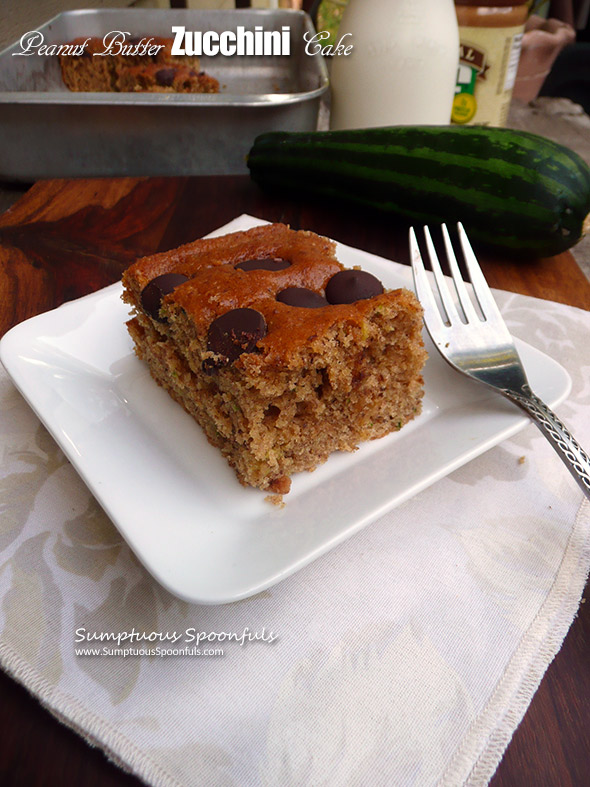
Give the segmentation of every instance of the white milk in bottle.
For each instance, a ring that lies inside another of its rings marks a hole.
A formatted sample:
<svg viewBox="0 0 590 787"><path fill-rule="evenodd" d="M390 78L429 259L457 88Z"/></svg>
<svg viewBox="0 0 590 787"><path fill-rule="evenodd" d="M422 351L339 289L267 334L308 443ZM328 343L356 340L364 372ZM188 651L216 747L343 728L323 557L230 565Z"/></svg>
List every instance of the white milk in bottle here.
<svg viewBox="0 0 590 787"><path fill-rule="evenodd" d="M353 46L350 55L334 55L331 65L332 104L330 127L334 129L358 128L388 125L449 124L458 68L459 44L458 24L453 0L351 0L344 13L337 37L344 45Z"/></svg>

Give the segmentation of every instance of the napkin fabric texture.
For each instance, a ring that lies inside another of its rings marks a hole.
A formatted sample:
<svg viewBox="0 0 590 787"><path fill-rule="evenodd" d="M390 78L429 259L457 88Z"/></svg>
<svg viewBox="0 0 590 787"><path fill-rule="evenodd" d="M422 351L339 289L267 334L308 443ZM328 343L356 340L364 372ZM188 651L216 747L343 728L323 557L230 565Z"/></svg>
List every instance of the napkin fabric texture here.
<svg viewBox="0 0 590 787"><path fill-rule="evenodd" d="M491 778L549 663L556 654L577 610L590 564L590 506L550 446L533 424L398 507L298 573L255 597L223 606L201 607L179 600L160 587L140 565L66 459L2 370L0 377L1 490L0 529L0 661L4 669L33 692L50 711L148 784L165 786L304 785L485 785ZM496 299L514 334L559 360L573 378L573 391L556 412L584 446L590 445L590 314L562 305L498 291ZM79 639L100 632L157 635L152 641L121 641L120 648L178 650L178 655L76 655L81 648L118 648L117 642Z"/></svg>

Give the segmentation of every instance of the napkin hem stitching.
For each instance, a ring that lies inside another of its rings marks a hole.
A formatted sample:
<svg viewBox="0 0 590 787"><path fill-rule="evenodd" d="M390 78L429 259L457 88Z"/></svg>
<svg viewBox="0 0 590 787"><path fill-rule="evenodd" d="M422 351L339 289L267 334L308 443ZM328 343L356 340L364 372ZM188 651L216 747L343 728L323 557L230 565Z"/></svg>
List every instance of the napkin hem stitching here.
<svg viewBox="0 0 590 787"><path fill-rule="evenodd" d="M549 592L536 615L521 639L485 706L464 736L462 742L452 756L438 783L438 787L462 784L471 787L487 784L496 770L517 727L524 716L546 671L558 652L576 615L590 570L590 501L584 499L577 514L565 548L564 554ZM509 695L502 711L497 709L505 694ZM485 719L490 716L497 718L494 723L486 725ZM571 568L566 574L566 567L573 563Z"/></svg>

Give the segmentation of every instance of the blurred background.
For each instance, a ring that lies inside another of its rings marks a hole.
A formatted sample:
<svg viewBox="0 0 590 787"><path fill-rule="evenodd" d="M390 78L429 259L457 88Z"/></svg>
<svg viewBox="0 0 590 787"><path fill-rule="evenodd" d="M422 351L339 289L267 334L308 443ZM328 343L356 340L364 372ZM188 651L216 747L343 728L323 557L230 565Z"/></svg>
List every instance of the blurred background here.
<svg viewBox="0 0 590 787"><path fill-rule="evenodd" d="M127 0L49 0L0 0L0 50L12 43L26 32L32 30L60 12L81 8L89 9L134 7L143 8L172 8L177 7L195 9L232 9L238 7L269 8L301 8L303 0L138 0L134 2ZM311 2L303 5L311 8Z"/></svg>
<svg viewBox="0 0 590 787"><path fill-rule="evenodd" d="M519 79L513 96L525 102L540 96L566 97L583 107L586 113L590 113L590 33L588 26L590 15L590 0L529 0L529 21L522 48ZM237 7L274 8L303 8L310 12L318 30L330 30L334 41L347 0L99 0L0 0L0 49L4 48L57 13L76 8L113 8L122 7L157 8L184 7L198 9L231 9Z"/></svg>
<svg viewBox="0 0 590 787"><path fill-rule="evenodd" d="M590 163L590 0L529 0L527 21L508 125L541 134L569 146ZM349 0L0 0L0 50L19 40L23 34L39 26L58 13L78 8L149 8L232 9L237 7L276 8L302 8L310 13L318 30L330 30L334 38ZM17 199L23 188L17 184L0 183L0 212ZM576 247L575 256L590 277L590 237ZM492 0L474 0L473 5L490 5ZM523 0L513 0L518 6ZM500 0L504 6L508 0Z"/></svg>

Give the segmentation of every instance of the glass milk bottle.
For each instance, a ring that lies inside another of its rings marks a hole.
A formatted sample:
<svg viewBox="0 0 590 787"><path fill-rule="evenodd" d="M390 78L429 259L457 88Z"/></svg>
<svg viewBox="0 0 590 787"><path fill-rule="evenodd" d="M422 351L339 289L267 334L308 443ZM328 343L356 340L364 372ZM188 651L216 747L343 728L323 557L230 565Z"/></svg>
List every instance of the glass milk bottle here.
<svg viewBox="0 0 590 787"><path fill-rule="evenodd" d="M459 53L458 24L453 0L351 0L344 13L337 37L344 44L354 46L349 55L335 55L332 60L331 74L332 100L330 128L335 129L371 127L389 125L449 124L456 82Z"/></svg>

